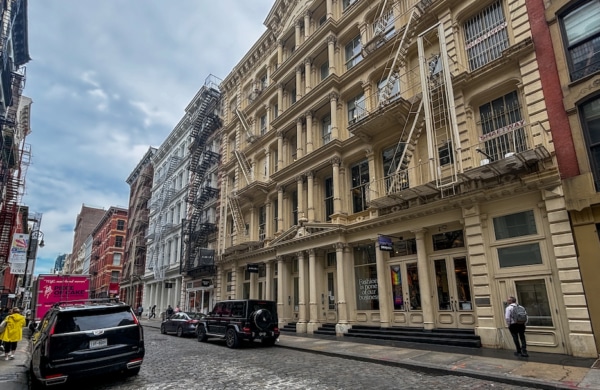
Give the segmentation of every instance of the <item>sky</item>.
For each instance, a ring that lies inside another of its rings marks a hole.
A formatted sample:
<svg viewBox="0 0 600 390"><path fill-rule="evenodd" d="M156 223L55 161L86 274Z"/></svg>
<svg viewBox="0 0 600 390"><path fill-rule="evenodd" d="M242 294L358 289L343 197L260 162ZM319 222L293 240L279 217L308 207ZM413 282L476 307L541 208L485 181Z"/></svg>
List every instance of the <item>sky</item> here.
<svg viewBox="0 0 600 390"><path fill-rule="evenodd" d="M223 80L266 30L263 24L275 0L30 0L28 10L28 38L31 60L26 66L26 84L23 94L33 100L31 111L31 133L25 141L31 146L31 160L25 175L25 194L21 202L33 212L42 214L41 230L46 245L38 250L34 273L51 273L56 257L72 251L75 221L82 205L106 209L112 206L128 207L129 187L126 180L150 146L159 147L183 116L185 108L210 74Z"/></svg>

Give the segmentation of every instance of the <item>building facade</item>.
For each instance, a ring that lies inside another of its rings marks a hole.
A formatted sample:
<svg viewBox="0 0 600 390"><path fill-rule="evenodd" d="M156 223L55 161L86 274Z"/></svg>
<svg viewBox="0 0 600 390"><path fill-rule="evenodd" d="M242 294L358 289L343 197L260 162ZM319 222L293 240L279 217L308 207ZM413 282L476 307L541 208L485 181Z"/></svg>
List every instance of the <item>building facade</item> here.
<svg viewBox="0 0 600 390"><path fill-rule="evenodd" d="M149 225L146 235L147 242L146 261L146 267L144 275L144 288L143 307L150 307L157 304L157 313L164 312L169 304L174 308L182 303L182 281L183 277L181 273L182 249L182 220L186 218L186 201L188 192L189 176L188 166L189 160L189 142L191 131L191 124L189 115L185 115L174 128L152 158L154 173L149 209Z"/></svg>
<svg viewBox="0 0 600 390"><path fill-rule="evenodd" d="M137 308L142 304L143 290L143 277L145 269L146 257L146 240L145 236L149 225L149 215L148 202L150 198L153 176L153 167L150 161L156 152L156 148L150 147L126 181L130 187L126 246L120 284L120 299Z"/></svg>
<svg viewBox="0 0 600 390"><path fill-rule="evenodd" d="M92 238L92 244L90 268L90 298L107 298L111 294L118 295L118 288L116 293L111 293L111 291L119 282L123 264L123 256L125 249L127 221L128 219L128 210L124 208L120 207L111 206L105 213L97 225L90 234Z"/></svg>
<svg viewBox="0 0 600 390"><path fill-rule="evenodd" d="M341 335L354 325L474 329L484 347L514 349L504 318L505 299L512 294L529 310L528 350L591 357L598 357L569 214L568 199L559 167L553 126L549 119L548 95L540 74L546 65L535 50L526 0L447 1L277 0L264 23L268 29L223 82L220 87L223 123L221 128L220 213L218 224L216 298L261 298L277 300L280 326L294 322L298 333L312 333L325 324L334 324ZM585 116L570 115L571 119L593 118L594 99L582 107ZM589 237L591 221L584 230Z"/></svg>
<svg viewBox="0 0 600 390"><path fill-rule="evenodd" d="M550 118L557 125L552 125L554 141L557 146L557 156L562 177L567 208L573 230L583 285L583 290L579 289L578 294L585 292L597 349L600 350L600 303L596 297L600 294L598 254L600 250L599 230L600 226L600 160L596 152L597 144L596 140L600 130L600 22L600 1L553 1L546 5L538 0L527 3L533 26L536 43L536 54L543 57L545 66L540 68L540 75L553 100L553 106L549 108Z"/></svg>

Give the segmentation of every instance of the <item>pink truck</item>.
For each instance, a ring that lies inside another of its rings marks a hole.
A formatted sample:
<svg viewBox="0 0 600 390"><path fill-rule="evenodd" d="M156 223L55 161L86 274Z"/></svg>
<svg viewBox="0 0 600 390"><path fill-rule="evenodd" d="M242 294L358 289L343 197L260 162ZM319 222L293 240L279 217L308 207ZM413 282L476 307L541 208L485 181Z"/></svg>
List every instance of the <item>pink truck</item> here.
<svg viewBox="0 0 600 390"><path fill-rule="evenodd" d="M60 302L89 299L90 293L90 275L59 275L52 274L48 275L39 275L34 284L31 309L32 309L33 320L37 322L41 320L54 303Z"/></svg>

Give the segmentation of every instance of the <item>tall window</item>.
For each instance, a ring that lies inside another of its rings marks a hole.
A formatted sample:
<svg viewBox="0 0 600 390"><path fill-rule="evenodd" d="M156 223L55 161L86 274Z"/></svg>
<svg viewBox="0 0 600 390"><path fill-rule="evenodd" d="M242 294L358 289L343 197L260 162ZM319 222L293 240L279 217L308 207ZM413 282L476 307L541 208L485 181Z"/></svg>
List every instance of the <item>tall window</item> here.
<svg viewBox="0 0 600 390"><path fill-rule="evenodd" d="M354 4L354 3L359 0L343 0L343 11L345 11L350 5Z"/></svg>
<svg viewBox="0 0 600 390"><path fill-rule="evenodd" d="M116 229L121 231L124 230L125 226L125 221L123 220L117 220L117 225Z"/></svg>
<svg viewBox="0 0 600 390"><path fill-rule="evenodd" d="M521 108L518 97L517 92L513 91L505 95L479 107L481 129L482 133L479 141L484 141L486 154L494 161L504 158L510 153L515 153L522 152L527 149L525 132L523 128L524 122L521 113Z"/></svg>
<svg viewBox="0 0 600 390"><path fill-rule="evenodd" d="M580 2L577 8L569 10L561 19L567 47L566 48L570 71L571 80L577 80L590 74L597 72L600 68L600 0L592 0L585 2Z"/></svg>
<svg viewBox="0 0 600 390"><path fill-rule="evenodd" d="M263 241L265 237L266 233L266 207L262 205L259 209L259 232L258 230L259 236L259 241Z"/></svg>
<svg viewBox="0 0 600 390"><path fill-rule="evenodd" d="M392 8L389 8L381 17L374 21L373 26L373 35L376 36L380 34L384 37L386 41L390 39L394 34L395 32L394 20L394 16ZM384 43L379 41L378 47Z"/></svg>
<svg viewBox="0 0 600 390"><path fill-rule="evenodd" d="M267 121L266 114L260 117L260 135L264 135L267 131Z"/></svg>
<svg viewBox="0 0 600 390"><path fill-rule="evenodd" d="M118 266L121 265L121 261L122 255L121 253L114 253L113 256L113 264L114 266Z"/></svg>
<svg viewBox="0 0 600 390"><path fill-rule="evenodd" d="M334 205L333 182L333 178L331 177L326 178L324 183L325 185L325 221L331 221L331 216L334 212Z"/></svg>
<svg viewBox="0 0 600 390"><path fill-rule="evenodd" d="M351 123L363 117L366 113L366 108L364 95L360 94L347 102L348 116L348 122Z"/></svg>
<svg viewBox="0 0 600 390"><path fill-rule="evenodd" d="M369 179L368 160L363 160L363 161L351 167L351 187L353 212L355 213L363 211L367 209L367 193L369 189Z"/></svg>
<svg viewBox="0 0 600 390"><path fill-rule="evenodd" d="M464 26L467 54L471 71L475 70L492 61L500 57L503 51L509 46L507 28L507 24L502 6L502 2L498 1L485 9L475 16L467 21Z"/></svg>
<svg viewBox="0 0 600 390"><path fill-rule="evenodd" d="M111 283L118 283L119 281L119 271L112 271L111 274Z"/></svg>
<svg viewBox="0 0 600 390"><path fill-rule="evenodd" d="M397 73L394 73L388 76L389 75L384 75L382 79L378 84L378 92L377 97L380 104L384 102L388 99L393 100L397 99L400 95L400 82L399 77Z"/></svg>
<svg viewBox="0 0 600 390"><path fill-rule="evenodd" d="M331 115L327 115L322 118L321 123L321 128L323 146L331 141Z"/></svg>
<svg viewBox="0 0 600 390"><path fill-rule="evenodd" d="M543 280L528 280L526 281L519 281L515 282L517 300L519 304L525 307L528 313L528 326L553 326L552 314L549 302L545 281Z"/></svg>
<svg viewBox="0 0 600 390"><path fill-rule="evenodd" d="M375 249L374 244L358 246L354 248L355 286L357 307L358 310L379 310L378 288L377 269L376 264Z"/></svg>
<svg viewBox="0 0 600 390"><path fill-rule="evenodd" d="M326 61L320 66L320 74L321 80L325 80L329 75L329 63L330 62Z"/></svg>
<svg viewBox="0 0 600 390"><path fill-rule="evenodd" d="M586 140L590 162L596 188L596 191L600 192L600 96L582 105L580 110L582 118L582 122L584 129L585 140Z"/></svg>
<svg viewBox="0 0 600 390"><path fill-rule="evenodd" d="M115 247L122 247L123 245L123 237L121 236L116 236L115 239Z"/></svg>
<svg viewBox="0 0 600 390"><path fill-rule="evenodd" d="M536 224L533 211L530 210L522 212L496 217L493 220L495 239L503 243L504 240L532 236L537 233ZM539 241L529 242L524 242L521 239L519 244L503 246L497 248L498 258L500 268L541 264L543 262L541 254Z"/></svg>
<svg viewBox="0 0 600 390"><path fill-rule="evenodd" d="M407 167L400 164L400 159L406 144L404 143L399 143L398 145L387 149L383 150L382 155L383 172L385 177L386 193L389 194L403 190L409 187L409 181Z"/></svg>
<svg viewBox="0 0 600 390"><path fill-rule="evenodd" d="M292 205L293 221L293 225L298 225L298 192L296 191L295 190L292 194Z"/></svg>
<svg viewBox="0 0 600 390"><path fill-rule="evenodd" d="M352 68L362 60L362 47L360 39L360 34L351 41L345 46L345 50L346 68L348 70Z"/></svg>

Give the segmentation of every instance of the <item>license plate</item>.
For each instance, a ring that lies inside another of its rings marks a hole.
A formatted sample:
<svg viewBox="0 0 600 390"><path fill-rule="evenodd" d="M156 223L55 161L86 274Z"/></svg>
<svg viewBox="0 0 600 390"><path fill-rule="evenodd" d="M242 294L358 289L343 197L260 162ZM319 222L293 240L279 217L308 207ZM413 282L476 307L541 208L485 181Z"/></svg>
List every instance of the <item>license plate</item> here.
<svg viewBox="0 0 600 390"><path fill-rule="evenodd" d="M266 336L266 332L261 332L260 331L259 336Z"/></svg>
<svg viewBox="0 0 600 390"><path fill-rule="evenodd" d="M107 340L105 337L104 339L90 340L89 345L89 347L90 349L95 348L99 348L107 346Z"/></svg>

